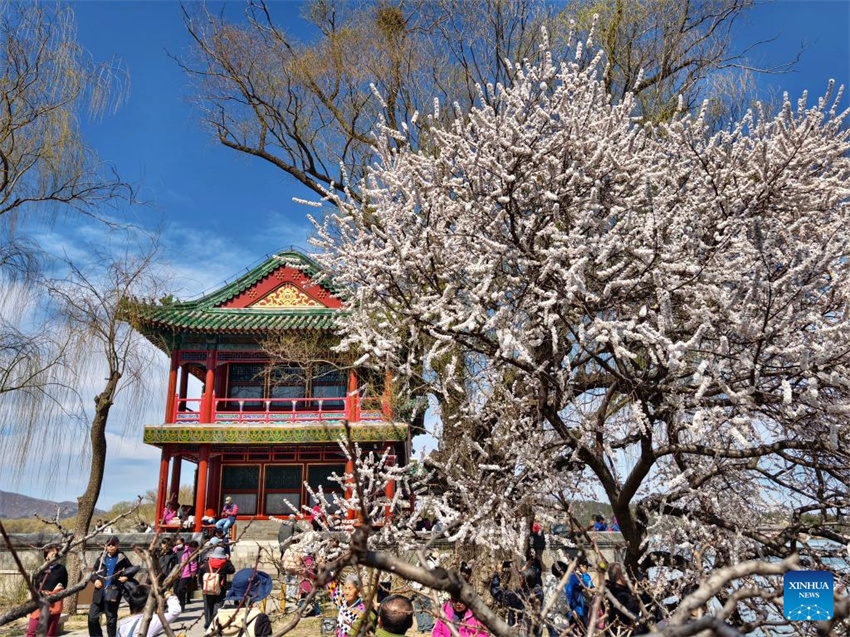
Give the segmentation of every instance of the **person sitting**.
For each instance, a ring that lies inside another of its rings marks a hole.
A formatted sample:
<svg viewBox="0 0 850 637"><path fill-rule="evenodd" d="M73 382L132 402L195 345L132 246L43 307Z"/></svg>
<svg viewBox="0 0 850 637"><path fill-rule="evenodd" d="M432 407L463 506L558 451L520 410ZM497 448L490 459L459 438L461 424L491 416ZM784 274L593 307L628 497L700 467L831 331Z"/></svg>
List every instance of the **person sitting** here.
<svg viewBox="0 0 850 637"><path fill-rule="evenodd" d="M616 516L612 516L612 519L609 531L614 532L620 532L620 527Z"/></svg>
<svg viewBox="0 0 850 637"><path fill-rule="evenodd" d="M167 502L162 512L161 523L164 526L169 526L175 523L175 519L177 514L174 506L172 502Z"/></svg>
<svg viewBox="0 0 850 637"><path fill-rule="evenodd" d="M485 637L489 634L483 625L474 615L471 609L459 597L453 597L443 605L442 616L436 620L432 633L432 637L452 637L455 633L450 626L452 626L460 637Z"/></svg>
<svg viewBox="0 0 850 637"><path fill-rule="evenodd" d="M216 528L221 530L226 535L231 527L235 524L238 511L238 506L233 502L232 497L228 496L225 499L221 517L215 524Z"/></svg>
<svg viewBox="0 0 850 637"><path fill-rule="evenodd" d="M145 607L149 597L150 590L147 585L136 585L130 590L127 596L127 601L131 615L122 620L118 626L118 637L139 637ZM181 607L178 599L170 590L165 592L165 606L164 617L168 625L181 614ZM158 614L154 613L151 618L146 635L146 637L155 637L165 631Z"/></svg>
<svg viewBox="0 0 850 637"><path fill-rule="evenodd" d="M594 521L589 525L588 530L600 532L604 532L608 530L608 526L603 515L598 512L594 517Z"/></svg>
<svg viewBox="0 0 850 637"><path fill-rule="evenodd" d="M187 529L193 529L195 525L195 518L192 507L188 505L184 505L180 508L183 514L182 523L182 528Z"/></svg>
<svg viewBox="0 0 850 637"><path fill-rule="evenodd" d="M361 590L360 579L353 573L346 578L344 585L340 588L338 580L332 580L328 582L327 587L332 601L338 609L336 637L348 637L355 634L352 630L352 626L364 615L365 605L361 598Z"/></svg>
<svg viewBox="0 0 850 637"><path fill-rule="evenodd" d="M247 568L237 572L233 578L223 604L216 614L206 634L212 636L269 637L272 633L272 625L267 615L256 608L256 604L267 597L272 589L272 579L267 573Z"/></svg>

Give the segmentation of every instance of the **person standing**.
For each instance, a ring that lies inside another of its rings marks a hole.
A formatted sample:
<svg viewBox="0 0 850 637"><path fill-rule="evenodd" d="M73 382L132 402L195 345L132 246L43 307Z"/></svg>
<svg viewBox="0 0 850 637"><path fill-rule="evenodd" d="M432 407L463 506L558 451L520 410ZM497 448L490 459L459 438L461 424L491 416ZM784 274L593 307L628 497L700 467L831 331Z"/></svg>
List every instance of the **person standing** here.
<svg viewBox="0 0 850 637"><path fill-rule="evenodd" d="M94 592L88 615L88 628L90 637L102 637L103 633L100 623L101 614L106 616L106 624L108 637L116 637L118 613L118 609L123 592L123 584L138 572L138 567L133 566L129 560L119 549L119 538L112 535L107 541L103 552L96 561L92 570L91 579L94 583Z"/></svg>
<svg viewBox="0 0 850 637"><path fill-rule="evenodd" d="M38 592L46 596L57 593L67 587L68 581L68 574L65 566L57 562L53 562L37 576ZM64 602L60 600L49 605L49 617L47 623L47 637L56 637ZM26 637L35 637L42 610L38 609L29 615ZM58 545L48 545L43 552L43 556L46 561L54 559L58 553Z"/></svg>
<svg viewBox="0 0 850 637"><path fill-rule="evenodd" d="M191 556L196 551L199 546L197 541L192 540L183 547L182 553L178 553L180 562L183 566L175 591L180 602L182 609L185 609L188 599L191 584L197 573L197 559Z"/></svg>
<svg viewBox="0 0 850 637"><path fill-rule="evenodd" d="M532 531L530 535L530 548L535 556L539 559L541 559L546 548L546 536L540 524L535 521L532 526Z"/></svg>
<svg viewBox="0 0 850 637"><path fill-rule="evenodd" d="M551 568L551 574L547 574L544 583L544 607L549 607L550 611L545 620L546 626L550 637L556 637L564 633L569 627L569 611L565 591L566 582L562 582L568 570L567 564L562 561L555 561Z"/></svg>
<svg viewBox="0 0 850 637"><path fill-rule="evenodd" d="M238 511L238 506L233 502L232 497L228 496L225 499L220 519L216 523L216 528L221 530L226 535L231 527L235 524Z"/></svg>
<svg viewBox="0 0 850 637"><path fill-rule="evenodd" d="M442 617L436 620L432 633L432 637L452 637L454 633L449 625L454 627L460 637L486 637L488 632L481 622L475 618L474 614L460 598L453 597L443 605L442 614L445 620Z"/></svg>
<svg viewBox="0 0 850 637"><path fill-rule="evenodd" d="M542 607L543 598L542 577L534 562L529 560L524 566L520 574L520 585L512 590L503 588L502 577L506 576L511 569L503 564L502 573L495 573L490 583L490 593L494 600L508 609L508 624L512 626L524 626L529 627L535 610L539 611Z"/></svg>
<svg viewBox="0 0 850 637"><path fill-rule="evenodd" d="M200 578L204 604L204 630L208 629L225 596L227 584L227 576L235 573L235 568L228 558L223 547L219 545L213 548L201 565L198 571Z"/></svg>
<svg viewBox="0 0 850 637"><path fill-rule="evenodd" d="M565 594L568 605L570 609L570 618L572 624L578 626L583 630L587 627L587 615L589 611L587 597L587 590L593 587L588 570L588 563L587 559L584 555L580 555L576 560L576 566L574 571L570 577L565 588Z"/></svg>
<svg viewBox="0 0 850 637"><path fill-rule="evenodd" d="M353 626L350 635L363 635L361 624L367 620L375 626L375 637L403 637L413 625L414 615L414 607L410 600L403 596L395 594L389 594L377 605L377 611L373 607L368 614L364 614Z"/></svg>
<svg viewBox="0 0 850 637"><path fill-rule="evenodd" d="M622 565L618 563L612 563L607 570L607 589L625 611L624 612L612 604L609 605L608 626L623 626L624 630L633 629L638 622L640 614L640 605L637 598L630 589L626 581Z"/></svg>
<svg viewBox="0 0 850 637"><path fill-rule="evenodd" d="M174 546L172 540L167 537L161 538L160 547L157 556L157 563L159 571L158 581L161 586L164 581L171 573L178 562L178 557L173 550Z"/></svg>
<svg viewBox="0 0 850 637"><path fill-rule="evenodd" d="M348 637L353 634L352 627L363 615L365 611L365 605L361 598L361 589L360 580L355 574L351 574L346 579L342 588L337 580L331 580L327 586L332 601L338 609L336 637Z"/></svg>

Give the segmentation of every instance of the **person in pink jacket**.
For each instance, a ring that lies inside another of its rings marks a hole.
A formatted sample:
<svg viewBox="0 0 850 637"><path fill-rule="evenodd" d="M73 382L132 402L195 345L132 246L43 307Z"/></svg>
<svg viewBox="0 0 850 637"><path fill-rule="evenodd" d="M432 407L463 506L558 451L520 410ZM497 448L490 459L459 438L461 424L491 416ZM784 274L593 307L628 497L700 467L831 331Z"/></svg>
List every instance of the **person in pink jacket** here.
<svg viewBox="0 0 850 637"><path fill-rule="evenodd" d="M185 609L186 603L188 602L189 588L190 584L197 574L197 559L189 557L197 550L199 546L198 542L193 540L185 544L183 547L175 546L173 550L178 556L183 567L180 578L175 587L175 591L179 600L181 605L181 609Z"/></svg>
<svg viewBox="0 0 850 637"><path fill-rule="evenodd" d="M443 615L456 629L460 637L485 637L489 634L482 623L476 619L473 613L462 600L453 598L442 607ZM453 633L442 617L439 617L435 623L432 633L432 637L453 637Z"/></svg>

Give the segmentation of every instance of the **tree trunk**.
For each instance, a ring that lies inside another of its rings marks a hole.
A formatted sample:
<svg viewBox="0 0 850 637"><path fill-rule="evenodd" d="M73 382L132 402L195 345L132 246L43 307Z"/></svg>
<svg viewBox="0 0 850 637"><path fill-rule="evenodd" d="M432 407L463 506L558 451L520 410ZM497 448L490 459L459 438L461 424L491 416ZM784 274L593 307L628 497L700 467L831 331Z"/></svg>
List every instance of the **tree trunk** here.
<svg viewBox="0 0 850 637"><path fill-rule="evenodd" d="M121 374L114 370L110 375L103 391L94 398L96 406L90 432L91 448L91 464L89 480L86 490L78 499L78 509L74 534L77 538L85 536L88 532L101 489L104 473L107 449L106 428L109 414ZM73 585L84 575L81 571L83 566L79 557L87 549L84 543L78 552L71 553L68 562L69 584ZM73 614L77 613L77 596L73 596L67 600L68 613Z"/></svg>

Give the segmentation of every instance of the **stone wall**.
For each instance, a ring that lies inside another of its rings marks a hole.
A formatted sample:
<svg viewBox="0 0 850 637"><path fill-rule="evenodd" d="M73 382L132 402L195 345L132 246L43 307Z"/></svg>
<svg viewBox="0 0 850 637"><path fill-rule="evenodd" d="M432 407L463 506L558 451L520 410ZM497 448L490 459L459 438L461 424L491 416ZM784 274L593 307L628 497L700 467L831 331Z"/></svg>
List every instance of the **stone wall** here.
<svg viewBox="0 0 850 637"><path fill-rule="evenodd" d="M456 566L464 559L476 562L476 583L484 583L490 575L497 570L503 556L494 553L486 555L467 547L456 546L449 542L437 542L433 548L441 566ZM253 567L262 548L264 552L258 567L276 578L278 574L275 566L269 559L270 554L276 560L280 558L278 540L243 539L232 550L232 561L237 569ZM11 539L26 568L33 568L41 562L41 546L60 541L60 535L40 534L12 534ZM21 578L17 572L11 552L3 544L0 548L0 600L14 599L16 593L24 594ZM549 536L543 558L544 566L548 569L554 561L559 559L568 562L574 557L576 550L558 536ZM623 542L621 533L597 533L596 543L605 559L610 562L621 560ZM137 565L139 561L133 550L137 545L147 547L153 538L152 534L134 534L118 534L120 543L119 548ZM90 540L86 555L86 563L91 566L103 550L102 544L110 536L102 535ZM185 540L195 539L200 541L200 534L182 533ZM87 603L84 593L80 602ZM483 585L475 588L487 588Z"/></svg>

